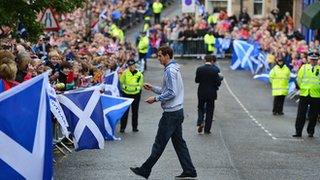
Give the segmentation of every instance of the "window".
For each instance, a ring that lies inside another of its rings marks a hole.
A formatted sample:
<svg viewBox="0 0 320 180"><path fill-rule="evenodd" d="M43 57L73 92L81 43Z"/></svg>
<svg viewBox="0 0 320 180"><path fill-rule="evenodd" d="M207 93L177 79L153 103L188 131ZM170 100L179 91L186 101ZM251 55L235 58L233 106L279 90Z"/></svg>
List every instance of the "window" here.
<svg viewBox="0 0 320 180"><path fill-rule="evenodd" d="M227 0L211 0L212 4L213 2L213 7L215 12L219 12L221 10L225 10L226 12L227 8Z"/></svg>
<svg viewBox="0 0 320 180"><path fill-rule="evenodd" d="M262 15L263 13L263 0L254 0L254 6L253 10L254 8L253 14L256 15Z"/></svg>

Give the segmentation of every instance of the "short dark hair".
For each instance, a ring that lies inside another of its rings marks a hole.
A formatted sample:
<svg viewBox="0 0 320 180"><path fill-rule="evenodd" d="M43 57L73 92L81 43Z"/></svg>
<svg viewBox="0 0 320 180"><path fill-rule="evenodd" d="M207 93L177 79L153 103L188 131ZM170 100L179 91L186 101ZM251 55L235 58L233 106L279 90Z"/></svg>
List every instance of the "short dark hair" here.
<svg viewBox="0 0 320 180"><path fill-rule="evenodd" d="M169 55L170 59L174 58L173 57L173 51L171 47L169 46L161 46L158 50L159 52L160 50L163 56L168 55Z"/></svg>
<svg viewBox="0 0 320 180"><path fill-rule="evenodd" d="M216 56L214 55L206 55L205 58L205 62L216 62Z"/></svg>

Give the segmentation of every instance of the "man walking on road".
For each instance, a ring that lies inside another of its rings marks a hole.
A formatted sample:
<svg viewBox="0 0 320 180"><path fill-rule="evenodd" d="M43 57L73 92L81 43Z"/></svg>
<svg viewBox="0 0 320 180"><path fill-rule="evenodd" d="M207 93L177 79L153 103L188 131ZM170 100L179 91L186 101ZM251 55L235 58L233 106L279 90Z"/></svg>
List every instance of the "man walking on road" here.
<svg viewBox="0 0 320 180"><path fill-rule="evenodd" d="M160 101L164 111L159 122L157 134L152 149L151 154L147 160L143 163L141 167L130 168L134 173L145 178L148 178L151 172L152 168L155 164L162 154L170 138L171 138L173 145L178 157L183 170L182 174L176 177L176 179L192 179L197 177L197 174L192 162L186 143L182 136L182 123L184 119L183 110L183 101L184 95L183 84L179 66L173 59L173 50L168 46L159 47L158 58L160 62L165 68L163 78L162 87L157 87L145 82L144 89L150 90L159 95L156 96L152 96L146 99L146 102L150 104Z"/></svg>
<svg viewBox="0 0 320 180"><path fill-rule="evenodd" d="M307 111L309 105L309 121L307 129L308 137L313 137L314 131L316 124L318 115L320 111L320 66L316 64L319 58L319 53L311 53L308 57L309 63L302 66L298 72L297 79L298 86L300 87L300 98L298 108L297 116L295 126L296 130L296 134L293 135L293 137L301 137L306 118Z"/></svg>
<svg viewBox="0 0 320 180"><path fill-rule="evenodd" d="M217 89L218 91L220 84L221 86L221 78L219 75L220 70L219 69L214 63L216 62L216 57L212 55L206 55L205 58L205 63L204 65L197 68L195 82L199 83L197 95L198 95L198 118L197 123L198 129L198 133L202 133L204 127L204 133L206 134L210 134L211 132L211 128L213 119L214 107L214 102L217 98ZM205 121L205 125L204 122L204 113L206 116Z"/></svg>

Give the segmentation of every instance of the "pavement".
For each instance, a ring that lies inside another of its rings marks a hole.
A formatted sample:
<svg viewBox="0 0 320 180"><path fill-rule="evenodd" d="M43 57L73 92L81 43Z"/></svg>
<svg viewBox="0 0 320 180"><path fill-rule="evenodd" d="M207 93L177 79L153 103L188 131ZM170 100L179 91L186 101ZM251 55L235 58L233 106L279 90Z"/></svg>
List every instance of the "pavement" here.
<svg viewBox="0 0 320 180"><path fill-rule="evenodd" d="M266 180L282 179L295 180L320 180L320 132L318 127L314 138L308 138L305 130L302 138L298 139L290 137L295 132L294 128L297 106L293 101L286 98L284 108L285 116L272 116L272 99L270 86L252 79L252 75L248 72L242 71L232 71L229 67L229 60L222 60L218 62L224 76L224 80L219 91L215 110L212 134L208 135L199 135L196 128L197 112L197 86L194 82L196 68L204 63L200 60L190 59L177 59L181 67L185 92L183 134L189 149L195 167L198 173L198 180ZM143 101L153 93L143 90L139 113L139 133L132 132L130 117L125 134L118 134L122 140L118 141L106 142L104 150L86 150L69 154L62 158L58 158L54 168L54 179L90 179L121 180L142 179L131 172L129 167L141 165L150 154L156 133L158 124L162 111L159 103L149 105ZM169 142L166 149L153 169L149 179L162 180L169 180L180 174L182 170L171 142ZM156 59L151 59L148 63L148 69L145 73L145 81L157 85L161 83L163 68ZM167 16L180 12L177 4L167 9ZM134 32L138 32L139 26L128 33L132 39Z"/></svg>

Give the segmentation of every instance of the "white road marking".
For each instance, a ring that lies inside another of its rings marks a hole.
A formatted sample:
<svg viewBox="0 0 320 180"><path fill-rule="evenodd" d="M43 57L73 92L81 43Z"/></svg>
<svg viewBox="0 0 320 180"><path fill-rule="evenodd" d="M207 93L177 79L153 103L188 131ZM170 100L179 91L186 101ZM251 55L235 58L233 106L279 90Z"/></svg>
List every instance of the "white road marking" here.
<svg viewBox="0 0 320 180"><path fill-rule="evenodd" d="M245 111L252 121L253 122L259 126L264 132L274 140L278 139L272 135L263 125L256 120L253 116L246 108L241 102L238 97L234 94L229 85L225 77L224 76L224 80L223 80L229 92L242 108Z"/></svg>

